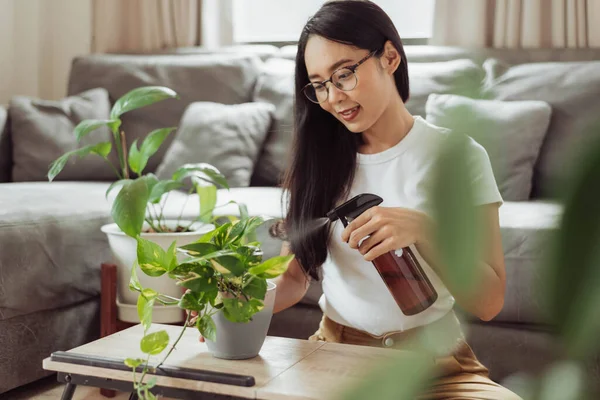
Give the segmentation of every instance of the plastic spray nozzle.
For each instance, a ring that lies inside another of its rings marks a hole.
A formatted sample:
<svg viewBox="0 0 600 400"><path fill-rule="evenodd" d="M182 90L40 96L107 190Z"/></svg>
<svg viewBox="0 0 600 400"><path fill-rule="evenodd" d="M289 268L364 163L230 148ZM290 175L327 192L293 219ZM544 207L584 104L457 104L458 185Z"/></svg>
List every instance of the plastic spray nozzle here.
<svg viewBox="0 0 600 400"><path fill-rule="evenodd" d="M327 213L329 220L333 222L339 218L345 226L351 221L367 210L382 203L383 199L375 194L365 193L356 196Z"/></svg>

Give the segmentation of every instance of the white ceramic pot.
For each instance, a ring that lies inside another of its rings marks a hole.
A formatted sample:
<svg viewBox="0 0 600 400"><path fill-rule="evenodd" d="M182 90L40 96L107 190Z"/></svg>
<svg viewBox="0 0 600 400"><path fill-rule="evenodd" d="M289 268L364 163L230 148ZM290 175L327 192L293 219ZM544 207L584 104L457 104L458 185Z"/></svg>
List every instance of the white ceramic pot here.
<svg viewBox="0 0 600 400"><path fill-rule="evenodd" d="M137 303L138 293L129 289L129 283L131 275L131 267L137 264L137 244L136 240L126 235L114 222L101 227L102 232L106 233L117 267L117 296L118 316L120 320L135 323L139 322L136 305ZM141 233L141 237L157 244L166 251L174 240L178 247L194 242L207 232L215 228L213 224L195 223L191 226L192 232L156 233ZM166 274L160 277L150 277L143 273L138 265L137 275L143 288L150 288L162 294L180 298L183 292L182 288L176 285L174 280L169 278ZM160 323L175 323L183 320L183 312L178 306L171 306L155 305L153 312L153 322ZM166 220L166 226L173 229L179 224L185 226L190 225L190 221ZM179 259L186 256L179 254ZM144 230L148 227L145 223Z"/></svg>

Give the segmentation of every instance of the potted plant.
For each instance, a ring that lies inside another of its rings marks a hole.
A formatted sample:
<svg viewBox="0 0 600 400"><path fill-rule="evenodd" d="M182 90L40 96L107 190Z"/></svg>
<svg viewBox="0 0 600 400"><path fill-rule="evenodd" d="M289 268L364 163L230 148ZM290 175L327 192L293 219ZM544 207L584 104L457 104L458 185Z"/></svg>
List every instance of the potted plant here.
<svg viewBox="0 0 600 400"><path fill-rule="evenodd" d="M153 304L158 301L165 304L175 304L182 309L197 312L194 325L205 338L209 351L216 357L230 359L245 359L255 357L259 352L265 340L272 315L275 296L275 284L270 280L285 272L294 256L277 256L264 261L260 243L256 242L254 232L265 221L260 217L247 217L242 213L241 218L233 218L208 232L196 241L177 249L186 256L181 262L177 261L175 247L165 251L156 244L138 236L137 256L142 272L156 277L164 275L176 281L178 286L187 290L178 300L142 286L133 268L130 283L130 289L139 293L137 308L144 330L144 335L140 343L141 351L147 355L146 359L127 358L124 363L133 369L134 387L141 399L155 399L150 390L155 385L155 379L144 383L145 374L149 371L156 371L167 359L181 338L192 317L190 312L180 334L171 346L163 360L154 367L150 367L150 356L160 354L169 346L170 337L165 330L149 333L152 322ZM136 372L142 372L141 378L136 381Z"/></svg>
<svg viewBox="0 0 600 400"><path fill-rule="evenodd" d="M223 176L214 166L207 164L185 164L168 180L161 180L151 173L144 173L148 161L157 151L175 127L161 128L150 132L139 146L136 139L128 149L126 134L121 129L121 116L126 113L164 100L178 98L177 94L169 88L157 86L149 86L135 89L127 93L117 100L111 110L109 120L85 120L80 122L73 133L78 141L99 128L106 126L112 131L113 142L103 142L86 146L66 153L51 163L47 178L52 181L62 170L70 158L94 154L103 158L114 170L117 180L107 189L106 196L118 188L118 192L112 204L111 215L114 223L104 225L101 229L106 233L118 267L118 306L120 319L131 322L138 322L136 307L137 297L127 289L132 267L136 265L137 236L154 242L164 249L173 252L177 244L183 245L194 241L215 227L210 224L216 202L217 186L228 188L227 182ZM197 220L181 220L181 213L178 219L167 219L164 210L170 191L183 188L185 179L191 179L200 203L200 211ZM142 275L142 284L153 287L166 295L175 296L180 294L178 287L169 279L148 279ZM184 315L173 306L157 309L156 321L168 323L181 321ZM114 165L108 156L115 150L118 165Z"/></svg>

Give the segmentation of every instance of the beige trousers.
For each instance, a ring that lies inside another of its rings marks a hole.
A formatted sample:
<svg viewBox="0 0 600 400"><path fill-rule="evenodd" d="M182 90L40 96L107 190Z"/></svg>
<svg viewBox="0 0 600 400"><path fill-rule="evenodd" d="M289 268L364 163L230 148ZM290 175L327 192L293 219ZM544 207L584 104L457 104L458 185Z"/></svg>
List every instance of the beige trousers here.
<svg viewBox="0 0 600 400"><path fill-rule="evenodd" d="M520 397L490 379L488 369L480 363L466 341L461 339L454 348L450 355L436 357L434 361L438 372L434 381L418 399L423 400L456 400L460 399L481 400L522 400ZM309 340L341 343L379 347L386 347L392 343L394 348L402 349L402 342L418 332L418 328L398 334L374 337L365 332L339 324L324 316L316 333L309 338ZM444 319L455 318L452 312L448 316L432 324L442 324Z"/></svg>

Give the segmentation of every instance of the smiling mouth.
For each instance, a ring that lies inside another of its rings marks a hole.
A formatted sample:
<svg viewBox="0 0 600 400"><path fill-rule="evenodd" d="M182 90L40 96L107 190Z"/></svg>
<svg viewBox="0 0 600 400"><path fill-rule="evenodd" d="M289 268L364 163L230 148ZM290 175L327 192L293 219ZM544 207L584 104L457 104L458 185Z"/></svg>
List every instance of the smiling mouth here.
<svg viewBox="0 0 600 400"><path fill-rule="evenodd" d="M360 106L354 106L356 107L339 112L339 116L346 121L349 121L355 118L360 110Z"/></svg>

